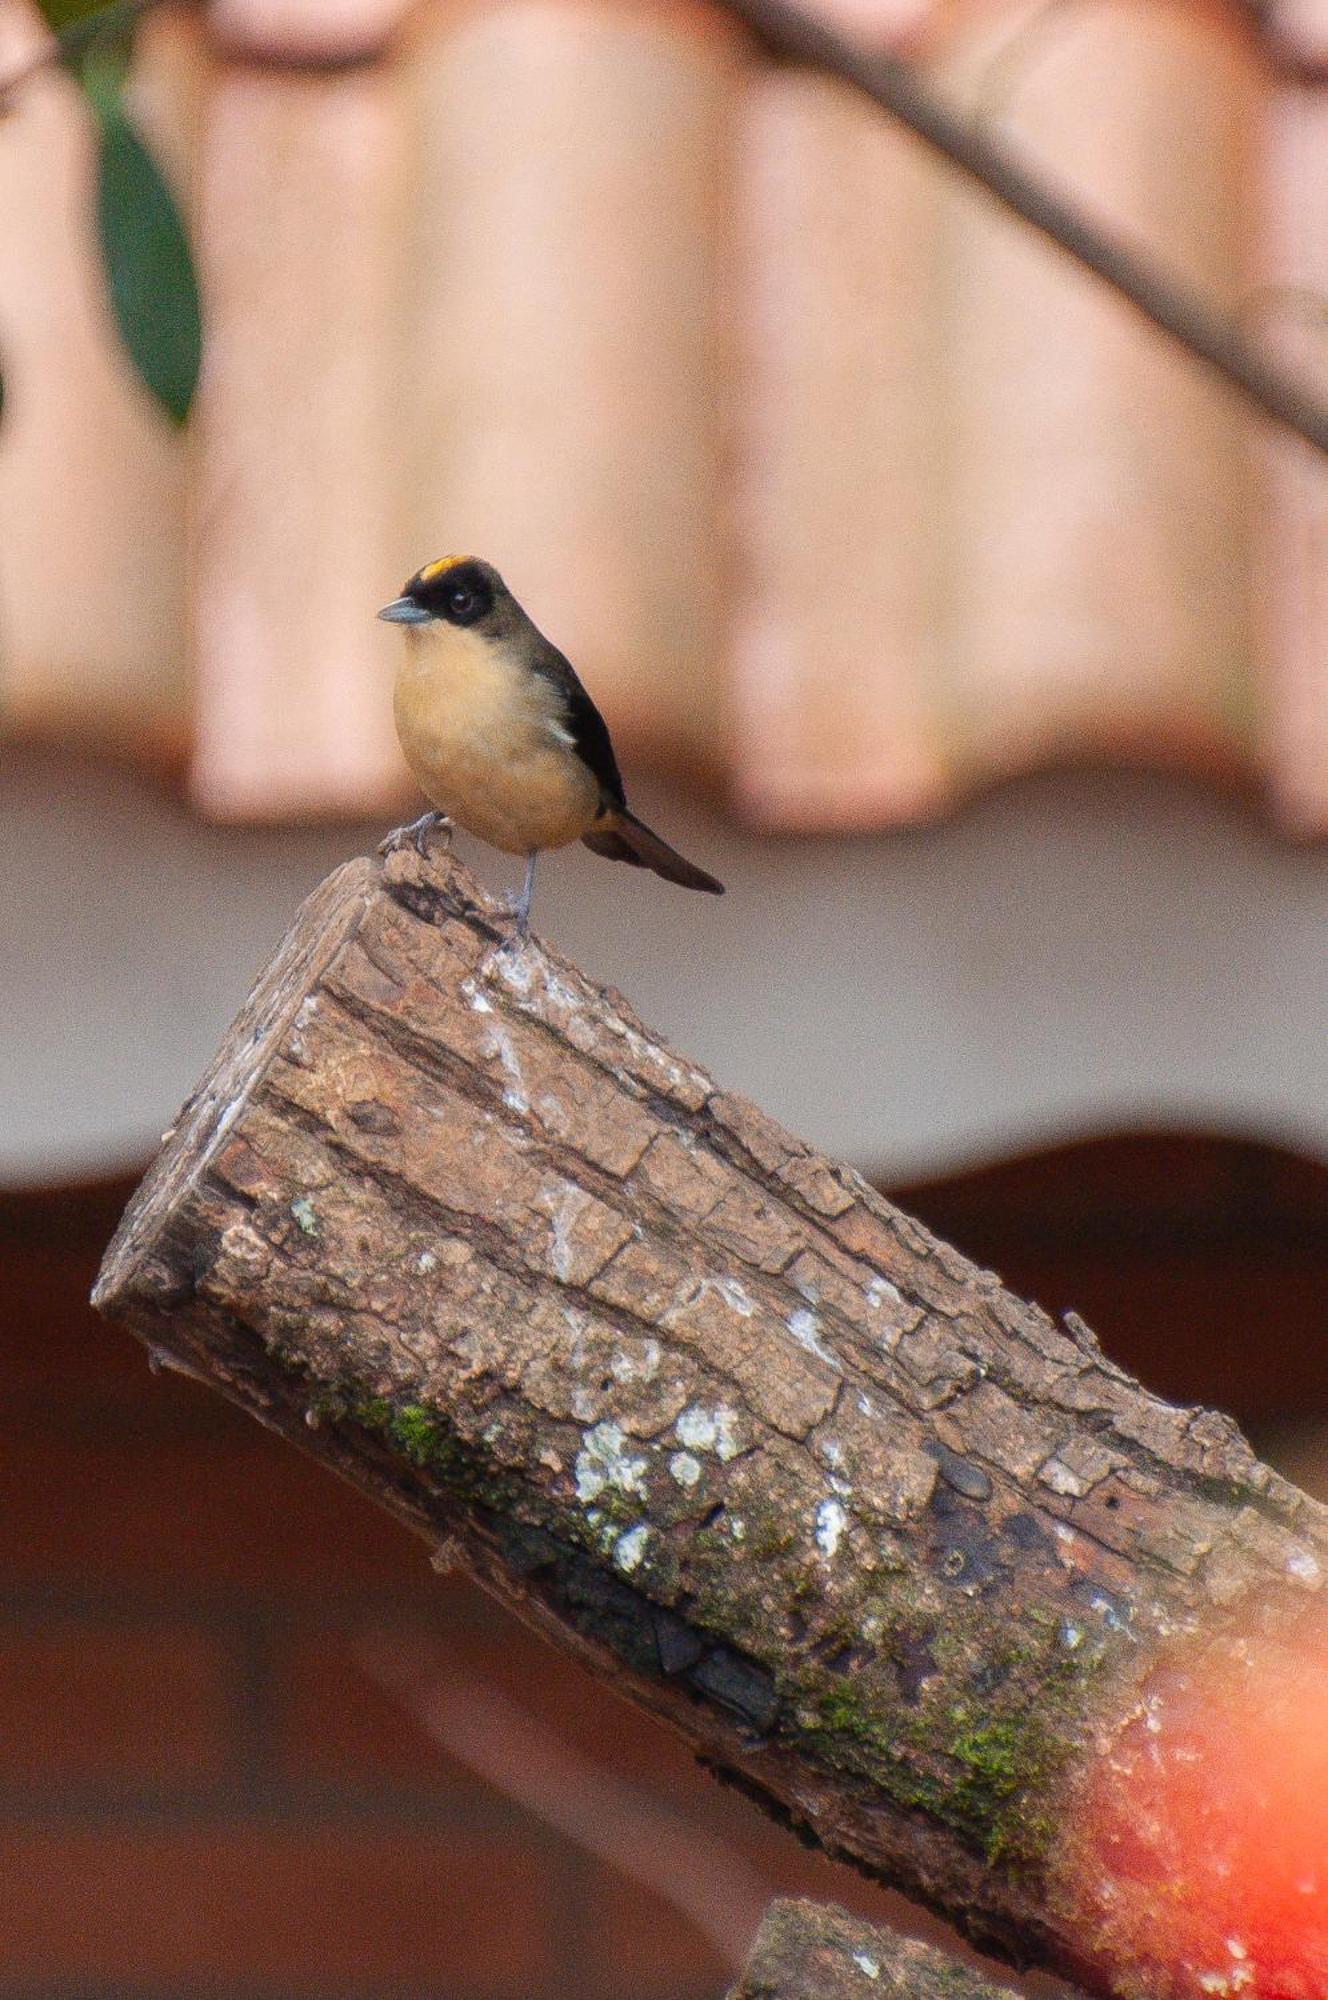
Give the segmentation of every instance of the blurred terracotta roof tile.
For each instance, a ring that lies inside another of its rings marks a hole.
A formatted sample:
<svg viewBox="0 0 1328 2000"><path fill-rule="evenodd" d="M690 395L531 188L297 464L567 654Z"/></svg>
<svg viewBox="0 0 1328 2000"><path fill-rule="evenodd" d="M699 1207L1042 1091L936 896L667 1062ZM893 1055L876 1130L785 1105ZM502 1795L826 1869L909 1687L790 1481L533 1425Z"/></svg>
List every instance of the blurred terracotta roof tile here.
<svg viewBox="0 0 1328 2000"><path fill-rule="evenodd" d="M454 21L444 13L418 43L412 62L416 144L409 281L415 312L408 400L400 419L414 451L406 491L416 563L446 547L484 551L596 690L623 749L719 777L724 690L722 604L729 570L723 519L722 254L734 85L733 44L713 15L555 0L519 0Z"/></svg>
<svg viewBox="0 0 1328 2000"><path fill-rule="evenodd" d="M952 290L940 318L949 335L948 448L951 488L944 683L970 775L995 774L1086 750L1236 760L1236 684L1250 673L1248 418L1230 395L1043 240L964 188L947 201L944 259ZM1146 246L1231 309L1241 302L1256 82L1244 34L1200 8L1150 5L1080 8L1010 75L1001 128L1052 182L1123 236ZM978 104L1014 9L972 5L945 67L965 100Z"/></svg>
<svg viewBox="0 0 1328 2000"><path fill-rule="evenodd" d="M401 73L395 68L314 80L222 67L208 92L200 138L198 234L208 344L194 428L191 627L197 686L193 791L207 812L222 817L336 813L383 807L402 791L389 697L394 653L374 614L408 572L400 514L404 439L412 434L407 347L400 303L406 273L403 238L408 203Z"/></svg>
<svg viewBox="0 0 1328 2000"><path fill-rule="evenodd" d="M956 184L864 105L826 81L768 65L691 0L436 0L403 23L400 0L220 0L207 29L154 22L141 43L136 86L148 125L191 206L205 294L208 352L187 458L118 356L91 241L89 126L69 84L46 78L0 129L0 345L11 397L0 436L0 720L6 728L179 742L191 659L193 792L220 816L388 809L404 785L389 716L393 647L372 612L414 566L445 547L483 550L587 675L626 751L727 786L739 808L768 823L844 827L918 818L970 786L1050 758L1109 753L1263 774L1289 823L1328 825L1328 474L1305 454L1266 439L1233 400L1047 247ZM1328 93L1288 85L1233 0L1052 9L1044 0L824 0L856 33L926 54L944 83L1082 203L1238 310L1262 287L1282 300L1280 337L1328 382L1319 300L1328 293L1321 201L1328 170ZM26 0L0 0L0 42L14 61L41 31ZM1328 8L1285 2L1274 25L1311 48Z"/></svg>
<svg viewBox="0 0 1328 2000"><path fill-rule="evenodd" d="M918 817L935 810L951 791L936 692L947 528L938 411L943 388L934 250L941 186L916 146L840 85L795 71L761 69L748 78L739 169L744 233L743 364L736 383L744 441L741 527L745 551L733 659L734 787L741 805L756 818L795 825L863 825Z"/></svg>
<svg viewBox="0 0 1328 2000"><path fill-rule="evenodd" d="M1262 615L1264 753L1279 814L1295 831L1318 834L1328 828L1328 465L1297 442L1269 437L1262 450L1268 502L1262 516L1259 607ZM1328 233L1324 225L1324 191L1328 186L1328 91L1288 87L1273 95L1267 129L1263 318L1280 352L1328 394Z"/></svg>
<svg viewBox="0 0 1328 2000"><path fill-rule="evenodd" d="M1328 0L1262 0L1261 15L1273 46L1279 56L1305 68L1328 71Z"/></svg>
<svg viewBox="0 0 1328 2000"><path fill-rule="evenodd" d="M210 30L220 49L275 64L331 66L365 61L384 52L407 12L411 0L209 0L208 17Z"/></svg>
<svg viewBox="0 0 1328 2000"><path fill-rule="evenodd" d="M915 40L930 32L937 15L944 10L937 0L819 0L816 11L844 34L853 36L869 45L892 48L902 53L910 51Z"/></svg>

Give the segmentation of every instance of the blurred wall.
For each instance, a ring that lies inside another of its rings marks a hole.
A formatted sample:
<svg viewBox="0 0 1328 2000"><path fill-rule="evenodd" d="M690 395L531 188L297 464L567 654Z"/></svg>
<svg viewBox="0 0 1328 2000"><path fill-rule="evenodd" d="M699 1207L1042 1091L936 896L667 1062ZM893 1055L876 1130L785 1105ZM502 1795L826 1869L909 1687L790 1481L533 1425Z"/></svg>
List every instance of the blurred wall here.
<svg viewBox="0 0 1328 2000"><path fill-rule="evenodd" d="M576 850L541 861L535 927L589 972L622 988L648 1020L804 1136L891 1181L941 1171L1056 1138L1144 1126L1241 1133L1328 1155L1328 854L1279 842L1238 804L1168 778L1069 774L1012 784L939 827L881 838L783 840L743 833L659 785L632 788L639 810L730 884L723 901L694 897ZM335 863L370 848L382 826L272 831L205 828L153 786L112 767L12 752L0 768L6 835L0 869L0 1181L16 1187L130 1169L150 1153L308 889ZM516 886L502 857L465 847L491 883Z"/></svg>
<svg viewBox="0 0 1328 2000"><path fill-rule="evenodd" d="M747 1803L702 1775L680 1741L518 1625L463 1578L433 1573L426 1548L350 1488L194 1383L150 1370L136 1341L90 1316L86 1290L128 1188L124 1183L62 1197L0 1197L0 1986L0 2000L575 2000L719 2000L726 1963L667 1898L678 1862L657 1851L648 1893L439 1749L375 1684L362 1661L422 1649L444 1685L516 1702L573 1760L683 1818L683 1849L732 1892L733 1950L743 1949L753 1885L832 1898L880 1917L902 1907L854 1873L808 1853ZM1097 1327L1107 1351L1173 1396L1218 1398L1266 1439L1295 1419L1302 1433L1285 1468L1328 1495L1328 1441L1321 1327L1328 1265L1328 1170L1245 1145L1156 1140L1098 1144L901 1192L906 1205L1054 1309L1074 1305ZM1252 1302L1275 1338L1250 1339Z"/></svg>

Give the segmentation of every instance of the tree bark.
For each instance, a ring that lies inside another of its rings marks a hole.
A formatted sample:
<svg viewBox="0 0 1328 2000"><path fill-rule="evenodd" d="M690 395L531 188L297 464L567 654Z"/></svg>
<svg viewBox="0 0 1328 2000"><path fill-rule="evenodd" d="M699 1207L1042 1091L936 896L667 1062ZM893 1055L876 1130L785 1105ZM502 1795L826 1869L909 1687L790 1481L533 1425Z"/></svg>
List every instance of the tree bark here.
<svg viewBox="0 0 1328 2000"><path fill-rule="evenodd" d="M99 1278L95 1304L355 1481L547 1635L684 1732L702 1758L810 1837L944 1912L984 1945L1113 1991L1197 1993L1202 1966L1167 1964L1148 1900L1122 1915L1142 1863L1098 1852L1074 1833L1115 1824L1084 1790L1137 1752L1154 1760L1156 1679L1199 1650L1230 1664L1295 1637L1328 1563L1326 1515L1256 1459L1228 1419L1165 1404L1125 1377L1072 1315L1061 1327L663 1044L624 1004L511 925L451 858L425 864L412 851L346 865L310 898L130 1207Z"/></svg>
<svg viewBox="0 0 1328 2000"><path fill-rule="evenodd" d="M1014 2000L1013 1990L929 1944L903 1937L888 1927L870 1924L833 1905L781 1898L766 1910L742 1976L727 2000Z"/></svg>

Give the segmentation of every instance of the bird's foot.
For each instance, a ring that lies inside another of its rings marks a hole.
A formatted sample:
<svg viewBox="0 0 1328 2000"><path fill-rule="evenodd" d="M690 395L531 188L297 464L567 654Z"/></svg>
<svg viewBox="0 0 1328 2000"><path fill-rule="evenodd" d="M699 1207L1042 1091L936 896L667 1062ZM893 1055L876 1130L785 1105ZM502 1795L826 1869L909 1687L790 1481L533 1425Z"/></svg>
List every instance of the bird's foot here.
<svg viewBox="0 0 1328 2000"><path fill-rule="evenodd" d="M529 913L522 909L519 897L512 896L503 898L500 905L503 915L510 920L510 928L504 941L504 949L519 950L528 942L530 936Z"/></svg>
<svg viewBox="0 0 1328 2000"><path fill-rule="evenodd" d="M379 845L378 852L385 857L401 851L409 842L423 861L428 859L431 836L436 832L445 832L448 848L452 844L453 825L447 815L435 810L429 810L414 821L392 830Z"/></svg>
<svg viewBox="0 0 1328 2000"><path fill-rule="evenodd" d="M512 913L515 919L515 935L523 945L529 936L529 918L537 854L531 853L527 858L523 887L512 908Z"/></svg>

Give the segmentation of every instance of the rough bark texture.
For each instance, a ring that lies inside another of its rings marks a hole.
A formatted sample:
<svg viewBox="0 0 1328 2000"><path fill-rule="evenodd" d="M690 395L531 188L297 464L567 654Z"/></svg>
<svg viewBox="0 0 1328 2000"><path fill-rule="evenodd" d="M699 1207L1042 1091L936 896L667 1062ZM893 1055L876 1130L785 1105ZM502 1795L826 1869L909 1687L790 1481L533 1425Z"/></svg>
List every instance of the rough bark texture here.
<svg viewBox="0 0 1328 2000"><path fill-rule="evenodd" d="M548 1635L683 1730L703 1757L815 1839L943 1910L986 1945L1123 1988L1062 1869L1067 1789L1135 1708L1147 1677L1187 1634L1281 1633L1319 1590L1328 1542L1323 1513L1260 1463L1226 1418L1165 1405L1114 1368L1078 1320L1059 1326L661 1043L622 1002L511 928L461 867L405 854L348 864L311 898L132 1205L103 1268L95 1302L376 1496Z"/></svg>
<svg viewBox="0 0 1328 2000"><path fill-rule="evenodd" d="M1013 1990L930 1945L903 1937L887 1927L872 1925L836 1907L802 1900L778 1900L768 1906L741 1978L727 2000L1014 2000Z"/></svg>

